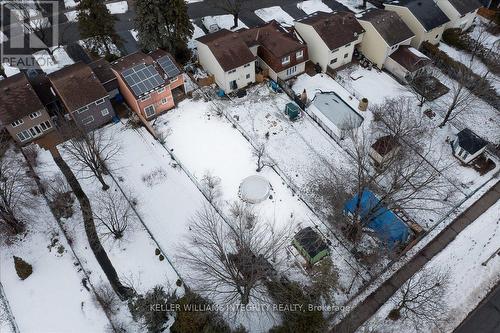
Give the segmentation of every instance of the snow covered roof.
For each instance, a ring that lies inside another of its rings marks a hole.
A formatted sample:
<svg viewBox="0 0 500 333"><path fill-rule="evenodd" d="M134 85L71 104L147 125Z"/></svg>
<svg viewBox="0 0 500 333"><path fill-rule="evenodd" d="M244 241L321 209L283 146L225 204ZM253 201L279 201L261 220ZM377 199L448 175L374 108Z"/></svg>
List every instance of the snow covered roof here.
<svg viewBox="0 0 500 333"><path fill-rule="evenodd" d="M334 92L322 92L316 94L309 108L316 114L321 117L324 122L333 124L337 128L342 130L347 129L351 129L359 127L364 120L362 116L360 115Z"/></svg>
<svg viewBox="0 0 500 333"><path fill-rule="evenodd" d="M488 142L480 137L471 130L467 128L465 128L457 134L457 137L459 146L472 155L476 153L487 145Z"/></svg>

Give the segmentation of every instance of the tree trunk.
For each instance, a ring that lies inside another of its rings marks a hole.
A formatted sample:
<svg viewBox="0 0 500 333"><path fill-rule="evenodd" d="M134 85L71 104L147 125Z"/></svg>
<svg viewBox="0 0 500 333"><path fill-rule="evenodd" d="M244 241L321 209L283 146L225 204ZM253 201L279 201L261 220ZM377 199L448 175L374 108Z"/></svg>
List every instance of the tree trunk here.
<svg viewBox="0 0 500 333"><path fill-rule="evenodd" d="M102 190L104 190L105 191L109 189L109 185L105 182L103 177L102 176L99 172L95 172L97 173L95 174L97 179L98 179L102 186Z"/></svg>
<svg viewBox="0 0 500 333"><path fill-rule="evenodd" d="M237 28L238 26L239 13L234 13L233 16L233 27L230 28L232 29Z"/></svg>
<svg viewBox="0 0 500 333"><path fill-rule="evenodd" d="M445 116L443 120L439 125L439 128L441 128L445 126L445 125L448 121L450 117L453 110L454 109L449 108L447 111Z"/></svg>
<svg viewBox="0 0 500 333"><path fill-rule="evenodd" d="M4 222L10 231L13 235L19 234L25 231L25 227L24 223L16 218L15 217L11 212L2 212L1 215Z"/></svg>
<svg viewBox="0 0 500 333"><path fill-rule="evenodd" d="M99 239L96 229L94 221L90 202L87 196L84 192L74 174L61 156L52 152L53 158L65 177L79 202L82 213L85 230L90 246L97 260L107 277L114 290L121 300L126 300L133 296L134 293L132 289L123 285L120 281L116 271L112 264Z"/></svg>

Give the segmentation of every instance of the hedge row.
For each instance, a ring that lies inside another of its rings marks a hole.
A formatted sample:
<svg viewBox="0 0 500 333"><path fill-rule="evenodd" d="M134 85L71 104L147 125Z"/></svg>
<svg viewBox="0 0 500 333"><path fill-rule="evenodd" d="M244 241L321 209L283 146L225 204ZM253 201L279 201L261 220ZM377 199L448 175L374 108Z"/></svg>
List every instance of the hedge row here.
<svg viewBox="0 0 500 333"><path fill-rule="evenodd" d="M496 74L500 74L500 60L497 53L487 48L482 45L476 45L477 41L473 40L468 34L462 33L460 29L456 28L451 29L446 29L442 36L443 40L448 44L458 49L471 53L477 48L476 55L488 68L492 73Z"/></svg>
<svg viewBox="0 0 500 333"><path fill-rule="evenodd" d="M445 52L439 49L438 47L427 42L424 42L421 47L423 53L432 59L437 67L452 79L457 80L464 78L464 86L470 90L474 94L495 108L500 110L500 98L495 89L490 83L490 82L481 76L473 72L470 68L448 56Z"/></svg>

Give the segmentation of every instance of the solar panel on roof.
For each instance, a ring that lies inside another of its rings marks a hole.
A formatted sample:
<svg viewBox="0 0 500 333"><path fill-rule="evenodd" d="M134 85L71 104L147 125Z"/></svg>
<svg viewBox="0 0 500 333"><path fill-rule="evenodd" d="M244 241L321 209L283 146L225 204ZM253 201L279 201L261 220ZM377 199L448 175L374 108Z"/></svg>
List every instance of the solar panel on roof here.
<svg viewBox="0 0 500 333"><path fill-rule="evenodd" d="M171 77L177 76L180 72L180 71L169 56L160 57L157 61L160 66L170 79Z"/></svg>
<svg viewBox="0 0 500 333"><path fill-rule="evenodd" d="M132 90L137 97L159 86L165 82L159 74L157 70L151 65L140 64L126 70L122 72L125 80Z"/></svg>

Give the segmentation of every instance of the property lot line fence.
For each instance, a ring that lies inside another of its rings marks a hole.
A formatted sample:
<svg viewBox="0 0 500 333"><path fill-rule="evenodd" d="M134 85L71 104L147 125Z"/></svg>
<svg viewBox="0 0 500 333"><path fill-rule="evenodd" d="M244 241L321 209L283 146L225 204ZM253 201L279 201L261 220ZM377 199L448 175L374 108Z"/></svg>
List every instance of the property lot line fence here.
<svg viewBox="0 0 500 333"><path fill-rule="evenodd" d="M7 320L9 323L13 332L16 333L20 333L20 331L18 327L14 316L8 300L6 295L2 284L0 280L0 302L3 309L6 314Z"/></svg>
<svg viewBox="0 0 500 333"><path fill-rule="evenodd" d="M26 156L24 151L21 147L21 152L25 159L27 165L40 193L41 193L49 209L64 237L70 249L74 259L76 260L86 280L88 285L102 309L110 324L110 326L115 333L119 333L122 331L117 327L116 327L108 311L105 310L106 307L102 301L100 296L97 292L84 265L74 249L72 243L71 238L65 229L61 220L57 217L50 204L50 201L42 184L39 177L35 171L34 166L30 164L30 159Z"/></svg>
<svg viewBox="0 0 500 333"><path fill-rule="evenodd" d="M269 157L272 163L271 167L274 171L296 195L302 203L304 203L314 216L326 227L339 243L343 247L351 254L351 250L322 219L315 211L311 205L304 199L301 191L295 184L278 165L275 160ZM257 146L251 135L247 133L239 123L224 110L220 108L218 104L214 102L207 93L200 88L198 90L214 107L222 115L233 125L255 150ZM359 263L352 264L344 258L342 258L354 272L358 275L365 281L364 275L360 271L367 274L369 278L372 277L371 273L363 267L359 267ZM316 225L312 220L310 221Z"/></svg>

